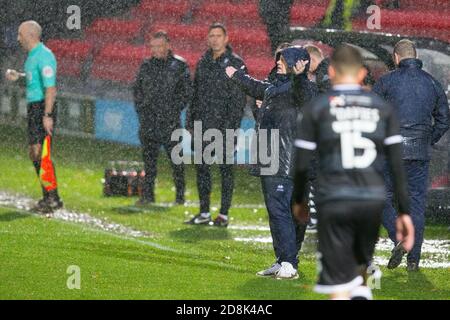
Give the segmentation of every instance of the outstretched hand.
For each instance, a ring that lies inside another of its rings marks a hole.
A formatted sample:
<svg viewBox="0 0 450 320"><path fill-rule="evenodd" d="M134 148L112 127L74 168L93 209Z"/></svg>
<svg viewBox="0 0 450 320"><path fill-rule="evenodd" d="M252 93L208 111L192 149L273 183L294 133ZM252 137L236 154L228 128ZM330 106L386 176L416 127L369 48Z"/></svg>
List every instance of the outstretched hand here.
<svg viewBox="0 0 450 320"><path fill-rule="evenodd" d="M8 69L5 74L6 79L9 81L13 82L17 81L20 77L21 74L15 70L11 69Z"/></svg>

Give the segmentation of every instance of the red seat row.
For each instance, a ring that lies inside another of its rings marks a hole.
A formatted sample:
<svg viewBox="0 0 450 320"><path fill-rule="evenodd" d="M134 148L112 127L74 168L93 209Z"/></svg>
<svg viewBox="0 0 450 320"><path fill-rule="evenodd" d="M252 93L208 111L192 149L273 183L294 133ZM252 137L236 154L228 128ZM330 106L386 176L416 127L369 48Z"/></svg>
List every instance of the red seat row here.
<svg viewBox="0 0 450 320"><path fill-rule="evenodd" d="M407 23L407 27L411 29L428 28L440 28L444 30L450 28L450 16L447 14L441 14L437 11L414 11L392 10L381 10L381 25L389 27L404 27Z"/></svg>
<svg viewBox="0 0 450 320"><path fill-rule="evenodd" d="M257 23L262 24L262 20L259 15L257 3L253 3L237 4L225 2L226 3L211 3L206 1L194 11L195 22L200 23L206 20L211 22L216 21L224 23L228 25L247 25L251 26Z"/></svg>
<svg viewBox="0 0 450 320"><path fill-rule="evenodd" d="M147 0L143 0L140 5L136 7L131 10L132 16L138 19L145 20L157 21L174 22L180 22L182 18L186 15L191 7L190 1L173 0L165 1Z"/></svg>
<svg viewBox="0 0 450 320"><path fill-rule="evenodd" d="M326 12L326 6L322 6L308 5L298 4L300 5L294 5L291 10L291 25L299 26L310 27L320 22L324 16Z"/></svg>
<svg viewBox="0 0 450 320"><path fill-rule="evenodd" d="M91 79L106 80L131 84L134 80L141 64L144 59L150 56L150 50L145 46L134 46L122 43L111 43L104 46L94 58L91 73ZM257 78L264 79L273 66L273 59L269 58L253 58L246 61L250 73ZM196 65L205 51L182 51L175 48L174 53L184 58L191 70L194 75Z"/></svg>
<svg viewBox="0 0 450 320"><path fill-rule="evenodd" d="M207 50L207 37L209 25L201 24L187 25L159 23L152 25L146 36L147 41L153 33L159 30L165 30L171 39L171 41L175 46L189 50ZM228 30L229 40L235 51L242 56L265 56L270 55L270 42L265 29L248 29L244 30L235 28L229 28Z"/></svg>
<svg viewBox="0 0 450 320"><path fill-rule="evenodd" d="M150 55L150 49L146 46L134 46L124 43L112 43L104 45L94 59L91 71L91 78L101 80L107 80L119 82L130 83L134 80L140 65L144 59Z"/></svg>
<svg viewBox="0 0 450 320"><path fill-rule="evenodd" d="M415 36L432 37L450 42L450 15L436 11L427 11L421 12L417 11L393 10L381 10L381 30L368 30L366 20L362 19L355 19L353 22L353 28L356 30L360 30L381 32ZM406 26L405 21L409 21Z"/></svg>
<svg viewBox="0 0 450 320"><path fill-rule="evenodd" d="M131 41L137 37L138 37L143 27L143 23L138 20L125 20L105 18L99 18L94 21L87 29L85 34L87 39L89 40L106 42L111 41Z"/></svg>
<svg viewBox="0 0 450 320"><path fill-rule="evenodd" d="M93 52L93 47L94 47L92 43L78 40L52 39L45 44L52 50L55 55L57 59L58 65L58 74L64 76L80 77L82 69L84 64L91 56Z"/></svg>
<svg viewBox="0 0 450 320"><path fill-rule="evenodd" d="M450 10L450 2L447 0L428 0L424 1L420 0L400 0L400 8L403 9L427 9L434 10L439 9Z"/></svg>
<svg viewBox="0 0 450 320"><path fill-rule="evenodd" d="M58 39L48 40L46 44L56 55L58 62L58 74L62 76L80 77L83 66L93 55L93 61L90 78L100 80L106 80L125 83L132 83L143 60L151 54L150 49L146 46L135 46L121 42L109 43L104 45L99 49L97 54L94 54L94 46L92 42L87 41ZM273 66L273 59L261 57L249 57L246 62L250 72L255 77L263 79ZM194 74L196 64L206 50L187 50L183 47L178 47L174 46L174 53L184 58Z"/></svg>

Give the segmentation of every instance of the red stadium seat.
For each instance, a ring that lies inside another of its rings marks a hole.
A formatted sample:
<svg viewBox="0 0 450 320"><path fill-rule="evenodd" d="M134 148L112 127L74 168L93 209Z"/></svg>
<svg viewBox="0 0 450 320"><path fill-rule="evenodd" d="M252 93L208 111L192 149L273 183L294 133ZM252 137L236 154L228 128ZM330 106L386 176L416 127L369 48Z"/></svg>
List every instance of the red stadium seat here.
<svg viewBox="0 0 450 320"><path fill-rule="evenodd" d="M258 58L252 58L245 61L245 63L248 69L250 75L257 79L261 80L266 79L269 73L274 66L275 65L274 58L268 57L262 57Z"/></svg>
<svg viewBox="0 0 450 320"><path fill-rule="evenodd" d="M404 27L406 21L408 27L412 29L427 28L439 28L445 30L450 28L450 16L444 14L440 14L436 11L412 11L390 10L381 10L381 25L389 27Z"/></svg>
<svg viewBox="0 0 450 320"><path fill-rule="evenodd" d="M130 41L134 39L139 36L143 26L142 22L134 20L124 20L104 18L99 18L90 25L86 31L86 38L89 40L105 42L112 41Z"/></svg>
<svg viewBox="0 0 450 320"><path fill-rule="evenodd" d="M212 3L206 2L195 11L195 21L198 23L202 21L207 21L211 22L216 21L231 25L244 25L253 26L256 24L262 24L262 20L259 15L257 3L236 4L227 2L223 3Z"/></svg>
<svg viewBox="0 0 450 320"><path fill-rule="evenodd" d="M450 10L450 2L447 0L428 0L424 1L416 0L400 0L400 8L403 9L429 9L434 10L439 9Z"/></svg>
<svg viewBox="0 0 450 320"><path fill-rule="evenodd" d="M147 41L150 39L152 34L157 31L162 30L167 32L171 40L172 45L176 47L180 48L184 51L189 50L206 50L207 46L207 41L208 25L188 25L176 24L160 23L156 23L151 26L149 31L145 37Z"/></svg>
<svg viewBox="0 0 450 320"><path fill-rule="evenodd" d="M359 30L390 33L413 36L433 37L445 41L450 42L450 19L447 14L433 10L418 12L420 11L394 10L382 10L381 15L381 30L367 30L366 19L355 19L353 22L353 29ZM404 21L408 21L407 25Z"/></svg>
<svg viewBox="0 0 450 320"><path fill-rule="evenodd" d="M140 66L142 62L145 58L150 56L150 49L145 46L134 46L122 43L111 43L103 46L94 58L91 73L91 78L98 80L106 80L125 83L129 83L133 82Z"/></svg>
<svg viewBox="0 0 450 320"><path fill-rule="evenodd" d="M181 49L184 51L189 50L194 50L198 51L207 49L207 37L209 25L201 24L186 25L157 23L150 28L150 32L146 34L146 39L149 40L152 34L159 30L165 30L171 39L172 45ZM250 56L254 55L259 56L270 54L270 42L265 29L243 29L232 28L228 29L230 42L236 52L241 55L246 56Z"/></svg>
<svg viewBox="0 0 450 320"><path fill-rule="evenodd" d="M291 25L309 27L314 25L320 22L324 16L326 11L326 6L318 6L304 5L300 4L298 5L294 5L291 9Z"/></svg>
<svg viewBox="0 0 450 320"><path fill-rule="evenodd" d="M229 40L235 52L244 57L251 57L258 56L256 57L266 56L271 54L270 40L265 29L238 29L230 28L229 33Z"/></svg>
<svg viewBox="0 0 450 320"><path fill-rule="evenodd" d="M92 54L93 46L90 42L86 42L77 40L55 39L47 41L46 45L52 50L55 55L57 59L58 67L58 75L65 76L80 77L82 68L84 64L90 56Z"/></svg>
<svg viewBox="0 0 450 320"><path fill-rule="evenodd" d="M169 22L180 22L184 15L187 14L191 6L189 1L175 0L163 1L149 0L145 0L137 7L131 10L133 16L142 20L160 21Z"/></svg>
<svg viewBox="0 0 450 320"><path fill-rule="evenodd" d="M191 76L193 76L194 75L196 66L198 62L204 53L204 51L189 51L177 50L175 47L173 50L174 54L178 55L185 59L191 71Z"/></svg>

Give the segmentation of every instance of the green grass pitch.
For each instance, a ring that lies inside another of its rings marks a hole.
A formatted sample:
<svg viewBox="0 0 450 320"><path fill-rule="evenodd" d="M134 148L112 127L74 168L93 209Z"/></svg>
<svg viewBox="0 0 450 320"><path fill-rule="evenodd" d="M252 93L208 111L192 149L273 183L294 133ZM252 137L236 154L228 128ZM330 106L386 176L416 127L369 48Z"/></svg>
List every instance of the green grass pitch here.
<svg viewBox="0 0 450 320"><path fill-rule="evenodd" d="M232 208L230 214L233 219L228 229L189 226L182 223L189 215L198 213L196 207L172 206L168 207L155 205L144 208L134 208L135 198L102 197L101 177L110 160L140 160L141 154L138 148L84 139L57 136L54 151L61 194L66 206L69 210L147 233L147 237L134 237L102 230L88 225L37 216L11 206L0 206L0 299L268 299L322 299L326 297L311 292L316 278L316 267L314 253L314 235L309 235L300 258L300 278L293 281L280 281L255 277L255 272L271 264L274 259L270 243L237 241L238 238L251 239L269 237L267 214L264 208ZM380 289L374 290L375 299L450 299L450 273L448 268L422 268L420 272L408 274L403 266L391 272L382 266L383 276ZM25 131L0 125L0 191L19 194L36 199L40 196L37 178L27 156ZM235 168L236 181L233 204L263 204L259 180L247 174L244 168ZM161 154L156 190L157 202L171 202L175 199L168 160ZM426 239L450 240L448 226L433 225L426 228ZM187 200L198 200L194 168L187 167ZM67 284L69 276L66 269L73 265L80 267L80 289L68 289ZM218 204L220 199L219 183L214 183L212 203ZM214 171L214 182L219 180L218 171ZM388 256L388 252L376 252L380 256ZM387 237L383 229L382 236ZM448 253L443 257L448 260Z"/></svg>

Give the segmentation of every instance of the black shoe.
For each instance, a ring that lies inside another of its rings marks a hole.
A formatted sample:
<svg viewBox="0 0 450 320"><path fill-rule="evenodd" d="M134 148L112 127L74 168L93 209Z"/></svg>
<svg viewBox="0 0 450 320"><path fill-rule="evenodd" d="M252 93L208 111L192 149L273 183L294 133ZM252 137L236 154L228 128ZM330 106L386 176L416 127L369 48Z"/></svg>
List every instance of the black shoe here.
<svg viewBox="0 0 450 320"><path fill-rule="evenodd" d="M402 260L403 257L407 252L403 247L401 242L399 242L394 248L392 251L390 259L387 266L388 269L392 269L397 268L400 264Z"/></svg>
<svg viewBox="0 0 450 320"><path fill-rule="evenodd" d="M408 262L407 265L407 271L410 272L418 272L419 270L419 266L417 262Z"/></svg>
<svg viewBox="0 0 450 320"><path fill-rule="evenodd" d="M39 201L33 209L34 210L40 213L46 214L51 213L52 213L57 210L63 208L63 203L60 199L46 198L48 199L43 199Z"/></svg>
<svg viewBox="0 0 450 320"><path fill-rule="evenodd" d="M195 215L192 219L185 221L185 224L198 225L208 225L211 221L211 217L210 215L207 217L202 216L202 214Z"/></svg>
<svg viewBox="0 0 450 320"><path fill-rule="evenodd" d="M178 205L183 205L185 204L185 200L184 197L177 197L175 201L175 204Z"/></svg>
<svg viewBox="0 0 450 320"><path fill-rule="evenodd" d="M147 206L153 204L155 202L154 199L142 198L137 201L136 200L135 206Z"/></svg>
<svg viewBox="0 0 450 320"><path fill-rule="evenodd" d="M228 219L225 219L219 215L219 216L216 217L213 222L213 226L220 227L225 227L225 229L228 225L229 224Z"/></svg>
<svg viewBox="0 0 450 320"><path fill-rule="evenodd" d="M32 208L31 206L31 211L44 212L47 207L47 200L46 198L42 198L44 199L40 199Z"/></svg>

